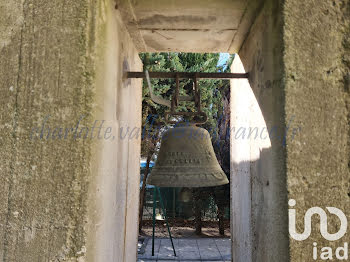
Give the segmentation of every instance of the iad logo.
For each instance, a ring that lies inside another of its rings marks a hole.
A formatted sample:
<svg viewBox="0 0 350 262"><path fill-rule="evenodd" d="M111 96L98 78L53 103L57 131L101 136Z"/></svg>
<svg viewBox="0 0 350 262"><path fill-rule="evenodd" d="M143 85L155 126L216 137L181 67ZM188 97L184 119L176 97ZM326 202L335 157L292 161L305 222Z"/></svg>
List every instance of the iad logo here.
<svg viewBox="0 0 350 262"><path fill-rule="evenodd" d="M304 233L296 233L296 209L289 209L289 232L292 238L298 241L302 241L307 239L311 235L312 227L312 216L316 214L320 217L320 233L326 240L331 241L335 241L340 239L346 234L347 230L348 223L347 218L343 212L339 209L334 207L326 207L329 213L337 216L341 222L340 227L337 233L332 234L328 232L327 214L322 208L318 207L313 207L308 209L304 217ZM348 259L348 243L344 243L344 247L337 248L335 253L337 259L342 260ZM329 247L322 247L321 252L320 259L323 260L333 259L332 249ZM313 258L315 261L318 257L317 252L317 243L313 243ZM294 199L290 199L288 203L290 207L294 207L296 205L296 201Z"/></svg>
<svg viewBox="0 0 350 262"><path fill-rule="evenodd" d="M296 213L295 209L289 209L289 232L292 238L296 240L301 241L306 240L310 236L312 228L312 216L316 214L320 216L320 233L326 240L330 241L334 241L338 240L344 236L347 230L347 219L344 213L340 209L333 207L325 207L330 213L336 215L340 219L341 225L339 230L337 233L331 234L328 232L327 215L323 209L319 207L313 207L308 209L305 215L304 220L304 232L300 234L296 232ZM290 207L294 207L296 205L296 201L294 199L290 199L288 203Z"/></svg>

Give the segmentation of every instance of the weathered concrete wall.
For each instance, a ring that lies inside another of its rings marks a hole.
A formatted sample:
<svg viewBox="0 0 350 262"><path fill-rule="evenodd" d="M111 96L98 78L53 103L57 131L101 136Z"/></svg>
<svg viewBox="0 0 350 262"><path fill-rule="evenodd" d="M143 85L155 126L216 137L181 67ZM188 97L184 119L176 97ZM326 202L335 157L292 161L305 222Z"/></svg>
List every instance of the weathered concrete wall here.
<svg viewBox="0 0 350 262"><path fill-rule="evenodd" d="M91 225L89 233L89 239L96 239L96 243L90 242L91 250L96 249L93 261L135 261L137 254L138 221L139 185L140 179L139 175L141 136L140 132L141 128L142 80L125 79L123 73L127 71L142 71L142 64L137 52L121 20L119 11L115 10L113 19L108 20L107 27L107 39L105 45L105 59L100 67L101 71L97 80L97 104L101 105L97 110L97 119L106 119L106 126L110 126L117 132L112 132L112 140L104 140L97 150L99 159L92 169L98 174L97 179L92 184L91 192L97 192L90 197L96 201L96 210L92 209L89 213L96 213L95 221Z"/></svg>
<svg viewBox="0 0 350 262"><path fill-rule="evenodd" d="M138 204L139 138L120 141L118 128L123 125L140 127L141 81L122 81L123 63L133 70L141 70L141 62L114 8L113 1L82 1L73 2L51 1L14 1L1 3L1 13L7 15L1 17L0 69L1 111L0 122L1 143L0 188L1 195L0 208L0 261L133 261L136 256L137 226L137 214L126 207ZM93 138L74 138L74 130L80 118L79 127L91 127L97 119L97 128L105 120L102 137L107 127L111 127L115 139L98 139L96 130ZM66 139L59 133L59 128L69 129ZM52 132L47 139L49 127ZM41 130L44 123L43 134L41 139Z"/></svg>
<svg viewBox="0 0 350 262"><path fill-rule="evenodd" d="M1 161L0 254L1 261L46 261L52 259L80 257L77 252L83 251L85 243L84 227L86 216L87 181L90 177L89 162L91 158L90 141L67 139L30 139L31 130L39 126L39 134L45 117L49 117L46 125L51 127L73 127L81 115L89 115L93 101L92 76L93 69L89 46L94 40L87 27L93 26L89 20L90 7L87 1L79 1L66 5L59 1L49 1L45 2L27 1L6 2L2 0L4 14L8 14L10 21L3 16L4 29L0 34L6 38L1 43L1 59L0 63L1 73Z"/></svg>
<svg viewBox="0 0 350 262"><path fill-rule="evenodd" d="M231 71L236 72L245 71L250 73L249 82L244 80L232 80L231 85L232 116L231 120L232 126L236 131L234 137L231 129L231 145L236 149L232 151L232 208L233 261L269 261L288 261L288 223L284 135L285 129L284 107L283 58L282 26L281 5L280 1L268 0L264 4L239 52L244 69L240 68L240 61L238 57L233 63ZM247 128L244 140L239 130L242 126ZM249 138L249 127L252 132Z"/></svg>
<svg viewBox="0 0 350 262"><path fill-rule="evenodd" d="M113 6L107 4L106 35L107 35L103 50L100 56L105 58L100 63L97 69L96 86L96 99L98 107L96 109L96 119L105 119L105 127L112 127L111 139L105 140L95 148L96 158L92 168L96 178L91 184L90 196L91 202L95 201L95 205L91 207L88 214L95 214L94 220L90 224L88 239L88 256L93 261L136 261L137 252L138 222L139 184L140 179L139 175L141 136L141 114L142 98L141 79L124 79L124 71L142 71L142 63L120 17L119 11L115 10Z"/></svg>
<svg viewBox="0 0 350 262"><path fill-rule="evenodd" d="M285 88L286 92L285 107L286 119L294 117L296 124L301 127L300 135L287 140L287 169L289 198L296 199L297 229L300 234L304 229L304 215L307 209L318 206L324 209L329 206L339 208L350 218L349 170L350 116L349 84L350 60L350 1L294 1L286 0L284 9L285 17L284 35L285 49L284 57L286 82ZM332 242L326 240L320 235L319 226L319 218L315 216L313 222L313 230L311 236L305 241L300 241L291 240L291 261L310 261L312 257L313 242L317 242L318 250L318 261L320 261L320 249L325 246L333 247L333 257L335 261L335 247L344 246L344 242L349 242L349 231L342 239ZM339 229L339 218L328 213L328 231L335 234Z"/></svg>
<svg viewBox="0 0 350 262"><path fill-rule="evenodd" d="M263 222L261 215L264 206L261 192L264 188L260 186L263 183L262 178L267 175L263 173L271 172L271 162L269 158L261 159L267 156L267 152L271 152L271 142L269 138L268 131L262 112L251 87L247 79L235 79L231 81L231 108L232 112L231 119L231 185L231 196L232 200L231 213L231 224L234 260L243 261L254 261L253 258L256 254L253 250L254 242L256 242L257 230L260 230L259 223ZM231 68L233 72L241 73L245 73L244 67L238 55L237 54Z"/></svg>
<svg viewBox="0 0 350 262"><path fill-rule="evenodd" d="M297 241L288 237L288 213L287 198L296 200L296 208L297 220L296 226L299 233L304 232L304 215L309 208L317 206L325 209L329 206L340 208L349 219L349 146L350 142L349 133L349 104L350 8L349 1L287 1L282 2L283 6L277 1L266 1L239 53L244 66L244 71L250 71L249 83L255 95L270 133L271 147L264 150L256 140L243 143L233 139L233 150L238 145L235 152L248 156L250 161L233 159L232 189L233 217L232 225L233 243L233 261L313 261L313 242L317 243L318 253L316 260L320 261L321 248L328 246L333 248L333 259L335 259L335 248L349 241L349 233L339 240L332 242L325 240L320 233L320 217L313 216L312 235L306 241ZM256 127L254 110L251 106L254 99L249 99L249 84L236 79L232 83L233 125L250 123L251 127ZM340 221L336 216L328 213L328 232L335 233L340 229ZM243 104L244 96L240 99L234 85L245 89L247 103ZM231 71L241 70L235 61ZM257 161L255 151L260 147L260 154ZM239 106L235 117L235 99ZM244 116L239 116L238 112L245 112Z"/></svg>

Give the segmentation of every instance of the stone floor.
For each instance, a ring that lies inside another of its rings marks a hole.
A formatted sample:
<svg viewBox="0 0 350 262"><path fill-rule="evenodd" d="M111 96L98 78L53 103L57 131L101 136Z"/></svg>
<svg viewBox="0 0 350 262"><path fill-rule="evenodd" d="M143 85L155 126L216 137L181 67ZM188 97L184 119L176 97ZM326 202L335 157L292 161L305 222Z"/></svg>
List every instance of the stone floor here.
<svg viewBox="0 0 350 262"><path fill-rule="evenodd" d="M162 262L171 261L204 261L227 262L231 261L231 241L227 238L205 238L191 239L185 238L173 239L176 253L176 258L174 255L170 240L161 238L163 239L155 238L155 255L152 257L152 238L147 238L141 252L138 257L138 262L153 262L158 261Z"/></svg>

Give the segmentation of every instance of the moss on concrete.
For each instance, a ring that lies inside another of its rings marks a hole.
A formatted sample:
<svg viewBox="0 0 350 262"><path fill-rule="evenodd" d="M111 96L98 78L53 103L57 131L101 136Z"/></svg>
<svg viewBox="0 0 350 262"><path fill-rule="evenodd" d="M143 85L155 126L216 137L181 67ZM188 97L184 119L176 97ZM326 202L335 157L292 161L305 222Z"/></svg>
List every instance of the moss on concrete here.
<svg viewBox="0 0 350 262"><path fill-rule="evenodd" d="M45 118L47 127L74 127L80 117L84 115L82 125L89 125L93 109L94 97L93 93L94 73L92 53L95 37L92 33L95 25L90 15L95 3L83 0L70 2L58 1L13 1L7 4L6 12L12 17L18 15L14 22L3 28L0 34L8 37L0 48L1 58L0 64L1 70L0 86L1 98L1 110L0 124L1 142L0 191L3 199L0 204L0 261L83 261L78 257L83 257L85 252L86 197L90 173L89 165L91 157L89 140L59 139L30 139L31 130L37 126L40 130Z"/></svg>

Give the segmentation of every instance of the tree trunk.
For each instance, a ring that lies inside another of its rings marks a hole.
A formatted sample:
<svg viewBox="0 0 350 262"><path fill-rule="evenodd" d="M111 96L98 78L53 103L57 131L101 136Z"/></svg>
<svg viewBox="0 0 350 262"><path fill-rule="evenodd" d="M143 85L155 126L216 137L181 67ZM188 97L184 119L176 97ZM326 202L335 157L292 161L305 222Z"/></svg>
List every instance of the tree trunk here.
<svg viewBox="0 0 350 262"><path fill-rule="evenodd" d="M226 198L225 194L225 190L223 187L219 187L214 189L214 200L217 207L217 215L218 221L219 233L220 235L224 235L224 218L225 206L228 204Z"/></svg>
<svg viewBox="0 0 350 262"><path fill-rule="evenodd" d="M219 234L223 236L225 234L224 231L224 206L222 205L218 205L218 222L219 230Z"/></svg>
<svg viewBox="0 0 350 262"><path fill-rule="evenodd" d="M222 95L223 111L221 116L219 119L218 124L219 136L218 134L219 143L214 144L218 147L215 148L217 158L223 170L227 175L228 179L230 179L230 138L229 134L230 130L230 93L228 88ZM218 223L219 231L220 235L224 235L224 219L225 207L229 205L229 196L230 186L226 185L214 189L214 198L218 209L217 212Z"/></svg>
<svg viewBox="0 0 350 262"><path fill-rule="evenodd" d="M195 222L195 234L200 235L202 232L202 228L201 211L202 207L201 206L201 202L199 189L194 189L193 192L193 198L194 202L193 204L194 208Z"/></svg>

